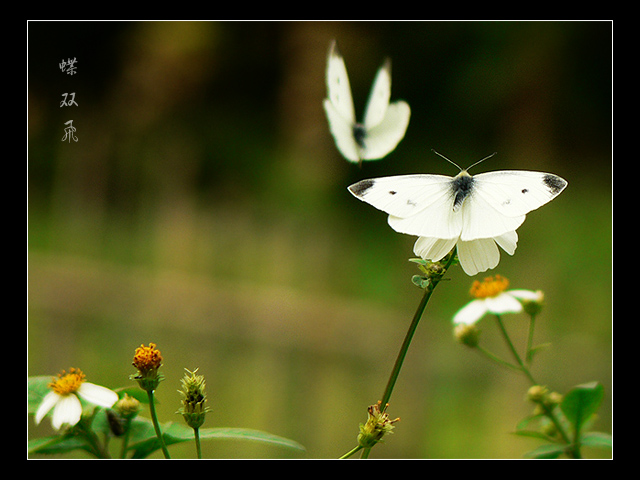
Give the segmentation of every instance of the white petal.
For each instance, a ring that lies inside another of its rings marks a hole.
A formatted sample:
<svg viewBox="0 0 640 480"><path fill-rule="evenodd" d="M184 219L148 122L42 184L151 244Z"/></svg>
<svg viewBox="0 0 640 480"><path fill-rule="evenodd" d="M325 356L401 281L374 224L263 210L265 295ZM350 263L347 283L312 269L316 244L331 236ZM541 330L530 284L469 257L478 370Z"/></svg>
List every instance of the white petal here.
<svg viewBox="0 0 640 480"><path fill-rule="evenodd" d="M470 325L475 323L487 313L487 305L485 300L477 299L472 301L463 307L454 315L453 322L455 324L465 324Z"/></svg>
<svg viewBox="0 0 640 480"><path fill-rule="evenodd" d="M504 292L503 292L495 297L489 297L485 299L488 311L496 314L521 312L523 308L520 302L512 296Z"/></svg>
<svg viewBox="0 0 640 480"><path fill-rule="evenodd" d="M67 424L71 426L75 425L80 420L82 412L82 407L79 399L73 394L61 395L55 406L52 421L52 425L57 431L63 424Z"/></svg>
<svg viewBox="0 0 640 480"><path fill-rule="evenodd" d="M39 424L44 417L59 400L61 396L50 390L45 396L39 406L34 419L36 424Z"/></svg>
<svg viewBox="0 0 640 480"><path fill-rule="evenodd" d="M504 292L518 299L524 300L537 301L542 301L543 297L543 293L540 291L534 291L521 289L519 290L509 290Z"/></svg>
<svg viewBox="0 0 640 480"><path fill-rule="evenodd" d="M118 399L118 394L104 387L87 382L83 382L77 391L77 392L83 399L89 402L102 407L111 407Z"/></svg>
<svg viewBox="0 0 640 480"><path fill-rule="evenodd" d="M468 241L458 241L457 246L458 258L463 269L467 275L473 276L480 272L483 272L489 269L495 268L499 264L500 254L495 242L492 238L484 238Z"/></svg>
<svg viewBox="0 0 640 480"><path fill-rule="evenodd" d="M450 239L442 239L430 237L419 237L414 246L414 253L424 259L435 262L440 260L451 251L457 240L456 238Z"/></svg>
<svg viewBox="0 0 640 480"><path fill-rule="evenodd" d="M517 247L518 236L515 230L493 238L498 245L510 255L514 254Z"/></svg>

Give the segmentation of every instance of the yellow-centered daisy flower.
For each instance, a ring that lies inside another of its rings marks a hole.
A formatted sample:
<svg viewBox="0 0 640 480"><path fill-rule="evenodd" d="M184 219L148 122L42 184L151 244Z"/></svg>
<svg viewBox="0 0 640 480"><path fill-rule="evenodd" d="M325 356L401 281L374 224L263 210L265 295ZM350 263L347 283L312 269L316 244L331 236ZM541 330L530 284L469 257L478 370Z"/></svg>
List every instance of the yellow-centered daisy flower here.
<svg viewBox="0 0 640 480"><path fill-rule="evenodd" d="M506 290L509 284L509 280L497 274L495 277L486 277L483 282L475 281L472 286L470 292L475 299L470 302L459 310L454 316L453 323L457 325L462 324L470 325L474 324L479 320L487 313L501 314L506 313L517 313L523 311L523 303L533 302L540 304L543 299L543 295L541 291L521 290Z"/></svg>
<svg viewBox="0 0 640 480"><path fill-rule="evenodd" d="M72 426L78 423L82 415L82 407L79 397L92 404L107 408L112 406L118 399L118 394L104 387L86 382L84 373L80 369L71 368L69 374L64 371L58 375L58 379L49 384L50 391L43 399L35 415L35 423L39 424L46 414L53 409L52 424L53 428L58 430L65 424Z"/></svg>

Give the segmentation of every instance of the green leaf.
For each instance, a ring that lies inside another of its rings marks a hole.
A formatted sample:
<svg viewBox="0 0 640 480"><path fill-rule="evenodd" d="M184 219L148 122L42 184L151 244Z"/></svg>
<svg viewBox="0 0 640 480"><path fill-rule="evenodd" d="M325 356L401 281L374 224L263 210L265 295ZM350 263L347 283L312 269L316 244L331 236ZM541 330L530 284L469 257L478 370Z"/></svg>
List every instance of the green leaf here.
<svg viewBox="0 0 640 480"><path fill-rule="evenodd" d="M57 454L66 453L80 449L90 452L94 452L91 447L83 436L78 436L70 434L58 435L29 440L28 445L28 454Z"/></svg>
<svg viewBox="0 0 640 480"><path fill-rule="evenodd" d="M51 376L37 376L28 378L28 414L35 414L45 395L50 391L48 387L54 377Z"/></svg>
<svg viewBox="0 0 640 480"><path fill-rule="evenodd" d="M273 445L301 451L306 449L297 442L282 437L258 430L235 428L205 428L199 430L200 440L244 440L264 442ZM131 427L128 452L132 452L132 458L145 458L160 448L159 442L157 438L151 421L143 418L137 417L132 423ZM193 429L181 423L169 422L161 426L163 437L167 446L181 442L194 440L194 433Z"/></svg>
<svg viewBox="0 0 640 480"><path fill-rule="evenodd" d="M583 426L598 409L602 400L604 392L603 386L597 382L592 382L585 384L576 386L565 395L560 405L561 410L566 418L573 426L575 430L576 438L579 438L580 433Z"/></svg>
<svg viewBox="0 0 640 480"><path fill-rule="evenodd" d="M143 390L137 385L136 386L122 387L114 389L112 390L118 393L119 398L124 398L125 394L133 398L137 399L140 403L145 404L149 404L149 398L147 392ZM154 395L154 404L159 404L159 403Z"/></svg>
<svg viewBox="0 0 640 480"><path fill-rule="evenodd" d="M422 276L418 275L414 275L413 277L412 275L412 283L422 289L424 289L429 286L431 282L429 278Z"/></svg>
<svg viewBox="0 0 640 480"><path fill-rule="evenodd" d="M410 258L409 261L415 263L419 265L426 266L429 264L427 261L421 258Z"/></svg>
<svg viewBox="0 0 640 480"><path fill-rule="evenodd" d="M228 428L223 427L219 428L206 428L200 430L200 439L232 440L239 440L263 442L299 451L306 451L305 447L294 441L283 437L259 430L239 428Z"/></svg>
<svg viewBox="0 0 640 480"><path fill-rule="evenodd" d="M557 458L566 451L566 445L552 444L545 444L523 455L527 458L548 459L553 459Z"/></svg>
<svg viewBox="0 0 640 480"><path fill-rule="evenodd" d="M590 432L583 435L581 439L581 445L598 448L612 448L612 439L611 435L601 432Z"/></svg>

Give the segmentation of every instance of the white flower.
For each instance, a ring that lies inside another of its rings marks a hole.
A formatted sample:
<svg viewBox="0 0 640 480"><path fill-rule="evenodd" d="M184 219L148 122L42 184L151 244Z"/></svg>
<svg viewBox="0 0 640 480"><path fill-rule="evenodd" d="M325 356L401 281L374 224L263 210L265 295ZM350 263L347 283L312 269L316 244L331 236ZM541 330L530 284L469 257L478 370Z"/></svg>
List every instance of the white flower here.
<svg viewBox="0 0 640 480"><path fill-rule="evenodd" d="M80 420L82 413L82 406L78 396L90 403L107 408L112 406L118 399L118 394L104 387L84 381L85 376L80 370L72 368L69 374L63 371L57 380L49 385L52 390L43 399L35 415L35 423L38 424L53 407L52 427L58 431L63 424L74 425Z"/></svg>
<svg viewBox="0 0 640 480"><path fill-rule="evenodd" d="M470 302L459 310L454 316L453 323L457 325L462 324L470 325L474 324L479 320L487 313L499 314L508 313L517 313L523 311L523 302L531 302L542 303L542 292L538 291L536 292L528 290L506 290L509 283L507 279L498 275L495 278L487 277L483 282L475 281L471 289L471 294L476 298Z"/></svg>
<svg viewBox="0 0 640 480"><path fill-rule="evenodd" d="M414 253L426 260L436 262L444 258L457 244L457 253L459 262L466 274L472 276L497 266L500 258L499 246L510 255L514 255L517 245L518 237L516 231L510 231L497 237L476 239L467 241L461 240L459 236L449 239L444 239L428 237L419 237L414 246Z"/></svg>

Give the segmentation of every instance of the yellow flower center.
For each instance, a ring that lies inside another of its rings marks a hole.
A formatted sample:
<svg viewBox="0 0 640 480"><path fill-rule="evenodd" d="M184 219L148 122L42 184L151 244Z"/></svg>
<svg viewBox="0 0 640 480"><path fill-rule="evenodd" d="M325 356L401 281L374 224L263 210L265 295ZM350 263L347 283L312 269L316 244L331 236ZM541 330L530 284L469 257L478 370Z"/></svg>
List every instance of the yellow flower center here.
<svg viewBox="0 0 640 480"><path fill-rule="evenodd" d="M162 358L160 351L155 348L157 344L150 343L148 348L142 345L136 349L133 361L133 364L139 371L144 372L151 370L156 370L161 366Z"/></svg>
<svg viewBox="0 0 640 480"><path fill-rule="evenodd" d="M496 274L495 278L491 277L487 277L481 282L477 280L473 283L469 293L474 297L480 299L497 296L505 290L509 286L509 281L505 278Z"/></svg>
<svg viewBox="0 0 640 480"><path fill-rule="evenodd" d="M76 392L85 380L85 376L81 370L73 368L71 368L69 373L67 373L63 370L58 376L59 377L56 381L52 382L48 385L54 392L60 395L67 395Z"/></svg>

